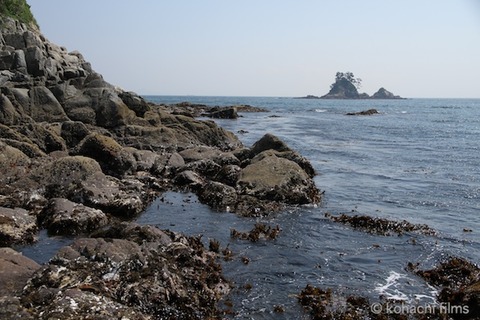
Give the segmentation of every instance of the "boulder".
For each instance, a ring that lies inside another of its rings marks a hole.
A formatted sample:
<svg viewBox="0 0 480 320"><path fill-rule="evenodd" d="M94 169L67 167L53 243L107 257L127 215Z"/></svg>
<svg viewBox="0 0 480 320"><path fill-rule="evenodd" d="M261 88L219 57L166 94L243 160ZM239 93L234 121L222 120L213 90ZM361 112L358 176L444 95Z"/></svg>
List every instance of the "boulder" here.
<svg viewBox="0 0 480 320"><path fill-rule="evenodd" d="M237 119L238 117L237 109L234 107L229 107L227 108L214 108L212 109L207 113L205 115L211 118L222 119Z"/></svg>
<svg viewBox="0 0 480 320"><path fill-rule="evenodd" d="M144 116L146 112L151 110L151 108L147 102L144 99L133 92L122 92L118 95L122 100L128 107L129 109L133 110L138 117L142 117Z"/></svg>
<svg viewBox="0 0 480 320"><path fill-rule="evenodd" d="M121 146L112 138L96 133L91 133L80 142L75 150L75 154L89 157L98 161L103 171L107 174L119 177L132 172L136 169L136 162L134 156Z"/></svg>
<svg viewBox="0 0 480 320"><path fill-rule="evenodd" d="M3 207L0 207L0 246L9 246L15 244L25 244L34 242L36 239L37 226L35 217L30 215L27 210L19 208L12 209Z"/></svg>
<svg viewBox="0 0 480 320"><path fill-rule="evenodd" d="M14 295L20 292L26 284L28 279L33 275L33 273L41 267L38 263L24 256L20 253L10 248L4 247L0 249L0 296L10 295Z"/></svg>
<svg viewBox="0 0 480 320"><path fill-rule="evenodd" d="M273 153L265 151L255 157L250 164L241 171L237 186L241 194L253 196L263 200L277 201L290 204L299 204L314 203L320 201L320 194L314 183L305 171L296 163L287 159L279 157Z"/></svg>
<svg viewBox="0 0 480 320"><path fill-rule="evenodd" d="M63 151L67 150L65 142L61 136L55 125L42 124L35 122L31 122L20 126L17 128L18 132L22 134L30 140L26 142L31 141L43 151L43 152L48 153L55 151Z"/></svg>
<svg viewBox="0 0 480 320"><path fill-rule="evenodd" d="M266 150L275 150L280 152L291 151L292 151L285 142L284 142L273 134L267 133L251 147L251 150L250 157L254 158L253 157Z"/></svg>
<svg viewBox="0 0 480 320"><path fill-rule="evenodd" d="M358 112L354 112L346 113L346 115L362 116L366 116L370 115L379 114L379 112L375 109L369 109L367 110Z"/></svg>
<svg viewBox="0 0 480 320"><path fill-rule="evenodd" d="M66 145L70 148L73 148L77 146L79 142L83 140L90 132L86 125L79 121L66 121L61 124L61 136L65 141Z"/></svg>
<svg viewBox="0 0 480 320"><path fill-rule="evenodd" d="M21 121L21 116L19 112L18 112L11 102L5 95L1 94L0 95L0 124L8 125L9 126L17 124Z"/></svg>
<svg viewBox="0 0 480 320"><path fill-rule="evenodd" d="M231 211L235 206L237 199L237 192L233 187L223 184L219 182L211 181L204 185L199 191L198 195L201 202L207 204L213 208L217 210L224 211Z"/></svg>
<svg viewBox="0 0 480 320"><path fill-rule="evenodd" d="M51 234L60 235L75 235L88 233L98 228L105 226L109 221L106 215L101 210L95 209L61 198L53 198L39 216L39 221Z"/></svg>
<svg viewBox="0 0 480 320"><path fill-rule="evenodd" d="M214 177L213 180L218 181L233 187L237 186L236 185L242 169L237 165L224 165L217 173Z"/></svg>
<svg viewBox="0 0 480 320"><path fill-rule="evenodd" d="M313 167L309 161L305 158L296 152L291 149L287 144L277 137L275 135L267 133L259 140L253 145L248 155L251 159L263 151L270 150L275 153L276 156L290 160L295 162L311 177L315 176L315 171Z"/></svg>

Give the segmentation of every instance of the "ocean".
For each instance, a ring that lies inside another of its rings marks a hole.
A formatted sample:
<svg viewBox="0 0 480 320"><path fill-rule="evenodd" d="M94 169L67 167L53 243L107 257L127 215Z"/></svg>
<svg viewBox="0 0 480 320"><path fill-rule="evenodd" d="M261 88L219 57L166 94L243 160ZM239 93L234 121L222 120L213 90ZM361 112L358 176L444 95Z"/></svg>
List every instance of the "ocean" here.
<svg viewBox="0 0 480 320"><path fill-rule="evenodd" d="M193 194L167 192L162 201L157 200L137 219L137 223L148 224L194 236L202 235L203 242L215 239L233 251L233 260L222 262L224 275L236 285L225 305L233 305L235 319L310 319L297 301L296 295L308 284L324 289L331 288L337 295L361 295L373 302L383 299L400 299L412 304L433 304L438 288L432 287L405 269L408 262L419 263L422 269L430 268L449 256L459 256L478 264L480 257L480 99L338 100L313 100L276 97L207 97L185 96L144 96L149 101L168 104L186 101L214 106L245 104L268 109L269 113L244 113L236 120L214 120L221 126L235 133L246 146L250 146L266 133L273 133L310 161L318 173L315 179L316 186L325 192L321 204L294 207L266 218L251 218L239 217L232 213L214 211L199 202ZM335 215L343 213L365 215L427 225L439 232L435 237L414 233L389 236L373 235L332 221L325 217L326 212ZM282 228L277 239L252 242L230 238L230 230L249 231L258 222ZM48 255L32 247L23 249L24 254L38 260ZM345 116L347 112L363 111L376 108L381 114L369 116ZM43 242L50 241L51 251L69 241L63 238L47 238L43 236ZM285 312L275 313L275 307L281 307Z"/></svg>
<svg viewBox="0 0 480 320"><path fill-rule="evenodd" d="M185 101L210 105L228 105L245 104L268 109L270 113L243 113L238 120L214 120L221 126L235 133L246 146L250 146L266 133L274 134L311 161L318 174L315 178L316 186L325 191L322 203L317 206L302 206L265 218L240 218L231 213L214 212L198 202L194 196L169 193L170 203L184 203L180 207L169 204L154 203L138 221L192 235L203 235L203 240L218 239L222 246L229 245L236 258L223 264L225 275L236 284L231 298L237 319L309 319L294 297L308 284L332 290L340 295L360 295L377 302L380 298L404 300L412 304L433 304L438 289L427 285L424 281L406 270L407 262L420 263L421 268L430 268L449 256L459 256L479 264L480 255L480 99L336 100L317 100L265 97L235 97L147 96L148 100L159 103L175 103ZM327 212L334 215L342 213L358 214L428 225L439 233L436 237L413 233L390 236L373 235L329 220L324 216ZM280 227L282 231L276 240L253 243L230 238L230 228L247 232L257 222ZM373 116L345 116L349 112L363 111L376 108L381 113ZM274 306L283 306L284 313L275 313ZM245 256L251 260L247 266L240 260Z"/></svg>

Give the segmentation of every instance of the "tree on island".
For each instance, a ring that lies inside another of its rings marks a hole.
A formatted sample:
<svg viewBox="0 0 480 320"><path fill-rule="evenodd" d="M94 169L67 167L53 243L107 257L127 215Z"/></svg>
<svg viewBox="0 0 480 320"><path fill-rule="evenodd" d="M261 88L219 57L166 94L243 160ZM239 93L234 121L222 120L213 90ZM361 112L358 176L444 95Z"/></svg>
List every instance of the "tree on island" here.
<svg viewBox="0 0 480 320"><path fill-rule="evenodd" d="M357 90L360 89L362 80L361 78L355 78L354 74L351 72L344 72L346 73L341 72L337 72L336 74L335 83L330 86L331 90L335 84L336 83L341 81L344 79L354 85L357 89Z"/></svg>
<svg viewBox="0 0 480 320"><path fill-rule="evenodd" d="M326 95L320 98L335 99L351 99L366 98L369 96L365 94L359 95L358 90L361 85L362 80L360 78L356 78L352 72L336 72L335 82L330 87L330 92Z"/></svg>

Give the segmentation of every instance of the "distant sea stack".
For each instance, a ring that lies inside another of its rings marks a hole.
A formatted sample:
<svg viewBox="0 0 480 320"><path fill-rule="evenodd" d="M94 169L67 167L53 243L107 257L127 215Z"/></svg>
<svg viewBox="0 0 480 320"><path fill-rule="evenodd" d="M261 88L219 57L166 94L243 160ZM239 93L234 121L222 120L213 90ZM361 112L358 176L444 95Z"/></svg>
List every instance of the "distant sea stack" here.
<svg viewBox="0 0 480 320"><path fill-rule="evenodd" d="M361 79L356 77L350 72L342 73L344 72L337 72L335 81L330 87L330 91L326 94L320 97L312 95L308 95L304 97L301 97L301 99L405 99L397 95L396 95L382 87L370 97L367 93L359 93L358 90L361 84Z"/></svg>
<svg viewBox="0 0 480 320"><path fill-rule="evenodd" d="M382 87L376 92L375 92L371 98L374 99L406 99L396 95Z"/></svg>

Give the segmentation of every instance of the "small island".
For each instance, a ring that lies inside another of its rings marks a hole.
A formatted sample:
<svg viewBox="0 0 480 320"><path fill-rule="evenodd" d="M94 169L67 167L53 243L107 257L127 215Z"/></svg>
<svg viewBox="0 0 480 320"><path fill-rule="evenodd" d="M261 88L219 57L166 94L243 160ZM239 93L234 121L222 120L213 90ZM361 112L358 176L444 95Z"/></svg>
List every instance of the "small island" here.
<svg viewBox="0 0 480 320"><path fill-rule="evenodd" d="M352 72L336 72L335 82L330 86L330 91L326 94L322 96L308 95L304 97L300 97L297 99L406 99L396 95L382 87L376 92L371 96L366 93L359 93L358 90L360 88L362 79L356 78Z"/></svg>

